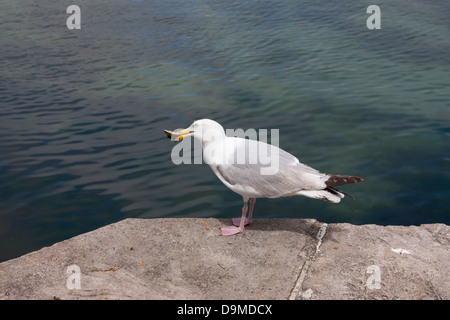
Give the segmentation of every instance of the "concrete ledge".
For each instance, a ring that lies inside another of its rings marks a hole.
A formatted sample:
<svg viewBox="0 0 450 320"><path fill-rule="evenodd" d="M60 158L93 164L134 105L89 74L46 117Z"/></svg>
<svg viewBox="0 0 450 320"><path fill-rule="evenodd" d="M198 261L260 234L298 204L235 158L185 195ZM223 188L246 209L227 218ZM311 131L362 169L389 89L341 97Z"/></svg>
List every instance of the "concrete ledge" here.
<svg viewBox="0 0 450 320"><path fill-rule="evenodd" d="M415 226L391 226L336 224L325 224L314 220L292 219L256 219L241 236L221 237L219 228L230 224L229 219L127 219L8 261L0 263L0 299L252 299L450 299L450 227L442 224Z"/></svg>

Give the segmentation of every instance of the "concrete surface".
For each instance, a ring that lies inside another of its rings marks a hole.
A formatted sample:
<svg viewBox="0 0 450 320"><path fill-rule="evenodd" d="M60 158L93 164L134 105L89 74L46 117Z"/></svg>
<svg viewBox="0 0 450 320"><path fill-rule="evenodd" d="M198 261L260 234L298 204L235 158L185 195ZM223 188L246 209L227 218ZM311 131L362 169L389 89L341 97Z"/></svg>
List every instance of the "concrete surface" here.
<svg viewBox="0 0 450 320"><path fill-rule="evenodd" d="M127 219L75 237L0 264L0 300L25 299L284 299L450 299L450 227L442 224L415 226L391 226L336 224L325 224L314 220L292 219L257 219L239 236L221 237L219 228L231 224L228 219Z"/></svg>

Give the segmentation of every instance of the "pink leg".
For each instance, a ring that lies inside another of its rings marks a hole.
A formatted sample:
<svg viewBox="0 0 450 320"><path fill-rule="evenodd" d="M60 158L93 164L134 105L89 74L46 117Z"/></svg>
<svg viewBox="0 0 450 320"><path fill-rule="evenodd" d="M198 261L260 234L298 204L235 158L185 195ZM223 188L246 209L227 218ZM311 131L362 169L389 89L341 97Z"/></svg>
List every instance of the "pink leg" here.
<svg viewBox="0 0 450 320"><path fill-rule="evenodd" d="M221 232L223 236L227 236L239 233L242 233L244 230L245 216L246 218L247 210L248 210L247 201L244 201L244 205L242 209L242 216L241 221L239 225L239 227L234 226L224 227L226 228L221 228Z"/></svg>
<svg viewBox="0 0 450 320"><path fill-rule="evenodd" d="M252 221L252 215L255 203L256 202L256 198L251 198L250 201L250 208L248 220L246 217L244 225L250 225ZM241 218L232 218L232 221L235 226L239 226L241 221Z"/></svg>
<svg viewBox="0 0 450 320"><path fill-rule="evenodd" d="M248 221L248 224L251 224L252 220L252 216L254 207L256 200L256 198L251 198L250 201L250 209Z"/></svg>

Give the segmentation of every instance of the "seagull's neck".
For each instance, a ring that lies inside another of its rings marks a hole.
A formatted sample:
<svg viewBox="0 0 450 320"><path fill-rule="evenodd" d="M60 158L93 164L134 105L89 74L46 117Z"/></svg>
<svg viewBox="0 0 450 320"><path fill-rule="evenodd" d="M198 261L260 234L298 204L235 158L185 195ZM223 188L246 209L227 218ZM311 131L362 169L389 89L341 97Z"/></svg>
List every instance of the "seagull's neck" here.
<svg viewBox="0 0 450 320"><path fill-rule="evenodd" d="M208 137L204 137L202 140L203 157L206 163L210 165L215 164L225 163L226 159L226 142L228 138L224 132L218 133Z"/></svg>

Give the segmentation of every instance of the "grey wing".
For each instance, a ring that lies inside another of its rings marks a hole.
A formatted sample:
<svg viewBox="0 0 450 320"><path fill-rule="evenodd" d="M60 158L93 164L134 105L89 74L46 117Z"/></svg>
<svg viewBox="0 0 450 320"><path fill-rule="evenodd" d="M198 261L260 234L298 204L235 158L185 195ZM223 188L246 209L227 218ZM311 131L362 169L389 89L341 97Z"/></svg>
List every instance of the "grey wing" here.
<svg viewBox="0 0 450 320"><path fill-rule="evenodd" d="M275 198L285 196L292 195L301 190L309 190L322 189L326 187L324 182L326 176L318 171L310 167L299 162L297 158L285 151L274 146L270 147L278 149L278 170L273 174L262 174L261 169L268 166L260 164L227 164L215 166L215 172L225 185L234 191L241 194L246 194L252 197L258 197Z"/></svg>

